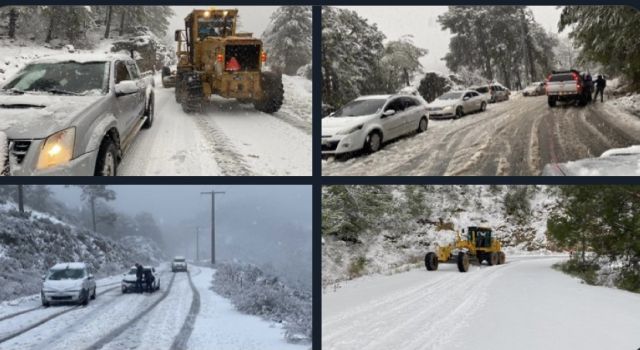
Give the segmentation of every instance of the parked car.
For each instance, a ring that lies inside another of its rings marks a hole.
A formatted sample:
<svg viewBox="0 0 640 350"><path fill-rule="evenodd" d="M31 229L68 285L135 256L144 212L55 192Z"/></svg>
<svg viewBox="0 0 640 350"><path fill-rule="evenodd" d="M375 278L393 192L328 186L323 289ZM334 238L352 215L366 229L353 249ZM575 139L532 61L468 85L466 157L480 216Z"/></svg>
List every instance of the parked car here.
<svg viewBox="0 0 640 350"><path fill-rule="evenodd" d="M544 82L535 82L533 83L532 83L524 89L523 88L522 95L525 96L535 96L544 95L545 93L545 86Z"/></svg>
<svg viewBox="0 0 640 350"><path fill-rule="evenodd" d="M322 120L322 155L336 155L363 149L367 152L377 152L385 142L413 132L422 132L428 129L428 115L426 101L419 96L399 95L373 95L360 97L348 103Z"/></svg>
<svg viewBox="0 0 640 350"><path fill-rule="evenodd" d="M175 256L172 262L171 269L172 267L172 272L182 271L186 272L187 270L187 263L185 258L181 256Z"/></svg>
<svg viewBox="0 0 640 350"><path fill-rule="evenodd" d="M484 95L489 103L494 103L508 100L510 95L510 90L498 83L491 83L493 84L483 85L470 88L476 91L481 94Z"/></svg>
<svg viewBox="0 0 640 350"><path fill-rule="evenodd" d="M588 158L561 163L552 163L546 164L541 175L548 176L629 176L640 175L640 145L630 146L631 147L612 149L606 151L596 158Z"/></svg>
<svg viewBox="0 0 640 350"><path fill-rule="evenodd" d="M8 139L8 147L0 148L5 154L0 154L0 167L6 175L116 175L118 164L127 147L131 144L140 129L152 126L154 115L153 76L141 76L135 61L128 56L117 54L93 54L87 55L73 54L69 55L42 58L26 65L19 73L0 88L0 124L6 125L3 131Z"/></svg>
<svg viewBox="0 0 640 350"><path fill-rule="evenodd" d="M582 75L576 70L566 70L562 71L553 71L548 77L545 83L545 89L548 100L548 105L551 107L555 107L558 101L565 102L572 102L577 103L580 105L586 105L591 96L589 84L584 79Z"/></svg>
<svg viewBox="0 0 640 350"><path fill-rule="evenodd" d="M137 279L137 274L136 276L137 268L134 266L132 266L128 273L123 274L123 278L121 284L122 293L135 292L139 292L136 285ZM143 271L146 272L150 270L154 278L152 288L154 291L160 289L160 277L153 266L143 266ZM146 283L144 280L144 273L142 282L143 284L143 288L146 287Z"/></svg>
<svg viewBox="0 0 640 350"><path fill-rule="evenodd" d="M47 307L52 304L63 303L74 303L88 305L90 299L96 299L96 285L94 277L90 272L86 264L81 262L67 262L56 264L48 270L47 274L43 275L43 281L41 291L41 301L43 306Z"/></svg>
<svg viewBox="0 0 640 350"><path fill-rule="evenodd" d="M466 114L477 111L482 111L486 110L487 102L486 97L474 90L466 90L462 91L451 91L442 95L435 100L428 104L428 111L431 119L452 118L459 118Z"/></svg>

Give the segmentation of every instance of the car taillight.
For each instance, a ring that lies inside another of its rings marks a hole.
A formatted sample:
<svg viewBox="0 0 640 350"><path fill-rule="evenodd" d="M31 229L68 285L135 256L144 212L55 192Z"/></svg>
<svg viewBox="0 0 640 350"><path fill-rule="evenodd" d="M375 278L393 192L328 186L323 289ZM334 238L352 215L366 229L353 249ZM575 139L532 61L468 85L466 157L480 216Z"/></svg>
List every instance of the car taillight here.
<svg viewBox="0 0 640 350"><path fill-rule="evenodd" d="M217 62L220 63L224 62L224 56L222 54L218 54L216 58Z"/></svg>
<svg viewBox="0 0 640 350"><path fill-rule="evenodd" d="M262 51L260 56L261 62L265 63L267 59L267 55L266 51Z"/></svg>
<svg viewBox="0 0 640 350"><path fill-rule="evenodd" d="M572 74L573 80L578 81L579 79L578 73L577 75L574 71Z"/></svg>

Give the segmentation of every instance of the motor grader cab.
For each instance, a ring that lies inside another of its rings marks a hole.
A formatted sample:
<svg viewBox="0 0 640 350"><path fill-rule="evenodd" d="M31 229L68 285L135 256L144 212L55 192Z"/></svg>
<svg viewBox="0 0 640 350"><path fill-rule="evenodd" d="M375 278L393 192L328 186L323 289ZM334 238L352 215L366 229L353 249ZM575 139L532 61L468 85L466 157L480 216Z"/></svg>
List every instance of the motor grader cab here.
<svg viewBox="0 0 640 350"><path fill-rule="evenodd" d="M489 266L504 264L506 260L506 255L502 252L500 242L494 237L491 228L484 227L471 226L467 228L466 236L464 229L460 232L458 232L453 243L445 246L437 246L434 252L428 252L425 256L425 266L429 272L437 270L439 262L444 262L455 261L460 272L467 272L472 258L480 264L485 260Z"/></svg>
<svg viewBox="0 0 640 350"><path fill-rule="evenodd" d="M211 9L207 10L193 10L185 19L185 29L175 31L178 60L175 83L176 101L180 103L186 112L199 112L213 94L226 98L233 98L243 103L253 103L256 109L268 113L273 113L279 110L283 102L284 93L281 76L273 72L263 71L267 56L261 40L253 37L251 33L237 33L238 9Z"/></svg>

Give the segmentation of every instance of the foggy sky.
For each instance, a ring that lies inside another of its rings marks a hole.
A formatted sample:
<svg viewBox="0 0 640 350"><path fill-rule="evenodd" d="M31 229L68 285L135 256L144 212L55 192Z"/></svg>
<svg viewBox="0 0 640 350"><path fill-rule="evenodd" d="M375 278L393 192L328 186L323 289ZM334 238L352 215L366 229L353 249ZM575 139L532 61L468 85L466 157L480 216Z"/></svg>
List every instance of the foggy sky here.
<svg viewBox="0 0 640 350"><path fill-rule="evenodd" d="M260 37L269 23L271 14L279 7L277 6L216 6L217 9L234 8L238 9L239 21L239 30L243 32L252 32L255 36ZM189 13L195 9L208 9L208 6L171 6L176 15L170 19L170 22L168 34L173 38L173 34L176 29L184 29L184 19Z"/></svg>
<svg viewBox="0 0 640 350"><path fill-rule="evenodd" d="M445 73L449 72L442 58L446 55L451 35L448 30L442 30L436 18L447 11L448 6L396 6L391 10L386 6L339 6L355 11L362 17L368 19L370 23L376 23L378 27L386 36L386 40L396 40L407 34L413 35L414 44L420 47L428 49L429 53L420 60L426 72L433 71ZM545 30L557 32L557 26L560 16L561 9L555 6L530 6L533 12L535 20L542 25Z"/></svg>
<svg viewBox="0 0 640 350"><path fill-rule="evenodd" d="M166 252L170 255L184 255L193 260L196 255L196 230L199 229L199 258L210 258L211 216L211 197L200 193L213 190L227 192L216 198L216 252L218 260L237 260L270 268L270 272L277 274L294 282L311 286L312 197L311 186L239 185L212 186L208 185L119 185L108 187L116 192L116 200L108 202L109 207L132 216L143 211L153 214L162 231ZM56 198L72 209L84 205L80 199L81 191L76 187L50 186Z"/></svg>

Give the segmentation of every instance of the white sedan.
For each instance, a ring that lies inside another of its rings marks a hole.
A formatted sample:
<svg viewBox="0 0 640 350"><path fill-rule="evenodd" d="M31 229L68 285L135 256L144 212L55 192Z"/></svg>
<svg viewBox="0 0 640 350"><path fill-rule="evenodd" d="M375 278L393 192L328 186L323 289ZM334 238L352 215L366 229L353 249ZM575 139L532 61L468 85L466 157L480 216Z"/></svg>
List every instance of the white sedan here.
<svg viewBox="0 0 640 350"><path fill-rule="evenodd" d="M424 132L428 126L428 115L426 101L419 96L399 95L373 95L360 97L348 103L338 110L322 120L322 155L334 155L347 153L363 149L367 152L377 152L385 142L413 132Z"/></svg>
<svg viewBox="0 0 640 350"><path fill-rule="evenodd" d="M473 90L467 90L463 91L451 91L442 95L428 105L428 110L431 119L442 118L459 118L468 113L485 110L487 105L487 101L486 97Z"/></svg>

